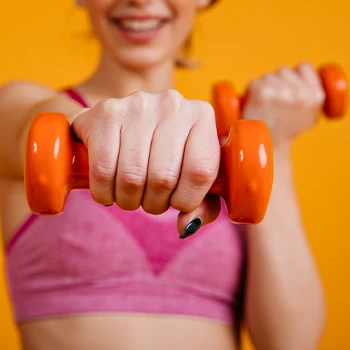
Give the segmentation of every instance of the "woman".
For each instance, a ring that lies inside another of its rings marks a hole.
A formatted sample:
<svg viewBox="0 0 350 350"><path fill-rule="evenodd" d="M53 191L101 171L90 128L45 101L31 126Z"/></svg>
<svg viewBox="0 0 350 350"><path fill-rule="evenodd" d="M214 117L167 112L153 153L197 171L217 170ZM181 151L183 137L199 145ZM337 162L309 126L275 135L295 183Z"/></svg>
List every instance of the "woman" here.
<svg viewBox="0 0 350 350"><path fill-rule="evenodd" d="M283 68L250 83L243 117L263 120L269 127L274 142L275 168L274 188L264 222L255 226L245 226L241 232L229 222L225 207L218 197L206 195L217 174L219 163L219 148L213 110L207 102L186 100L174 88L173 75L179 52L189 37L196 12L212 5L211 0L77 0L86 10L102 49L98 67L90 78L74 88L59 92L34 83L16 81L3 86L0 92L0 176L2 230L7 250L7 272L13 306L24 349L202 349L239 350L239 327L245 321L257 349L316 349L324 324L324 304L321 284L304 233L293 186L290 151L293 138L314 124L324 97L317 75L308 64L299 65L296 69ZM84 142L89 152L90 190L71 193L64 213L56 217L36 217L29 212L23 184L24 145L32 118L43 110L66 113L76 137Z"/></svg>

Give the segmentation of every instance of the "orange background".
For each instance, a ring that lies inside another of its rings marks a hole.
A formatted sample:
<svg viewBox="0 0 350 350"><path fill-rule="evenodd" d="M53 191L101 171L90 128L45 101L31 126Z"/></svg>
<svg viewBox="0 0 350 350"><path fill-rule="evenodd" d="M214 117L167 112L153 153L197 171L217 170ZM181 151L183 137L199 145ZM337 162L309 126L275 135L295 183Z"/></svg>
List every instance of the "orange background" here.
<svg viewBox="0 0 350 350"><path fill-rule="evenodd" d="M305 59L316 66L330 60L338 61L350 76L350 0L293 0L261 0L239 1L223 0L212 11L202 14L196 24L194 54L203 61L201 68L195 71L178 73L178 88L186 97L193 98L209 99L211 85L216 79L230 78L241 92L249 79L256 77L268 70L273 70L282 65L292 66ZM308 237L321 273L327 297L328 319L320 350L350 349L349 317L350 313L350 284L348 276L350 265L350 232L349 228L350 212L350 155L350 114L344 120L333 122L322 120L315 128L296 140L293 156L295 164L296 184ZM0 83L15 79L35 80L53 87L74 83L85 77L94 67L98 51L95 43L88 35L88 26L83 12L76 9L72 0L19 0L15 1L2 1L0 27L2 53L0 57ZM0 274L0 349L11 350L20 348L8 298L4 273ZM4 270L4 256L0 254L0 271ZM245 349L251 348L246 339Z"/></svg>

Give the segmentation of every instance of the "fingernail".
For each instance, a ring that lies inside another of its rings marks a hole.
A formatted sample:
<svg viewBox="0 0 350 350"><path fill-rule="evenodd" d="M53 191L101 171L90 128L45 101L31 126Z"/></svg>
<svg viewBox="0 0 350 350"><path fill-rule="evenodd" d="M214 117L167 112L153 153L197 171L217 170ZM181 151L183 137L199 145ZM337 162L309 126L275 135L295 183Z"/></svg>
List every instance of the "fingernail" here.
<svg viewBox="0 0 350 350"><path fill-rule="evenodd" d="M103 206L108 207L109 207L113 205L113 203L111 204L106 204Z"/></svg>
<svg viewBox="0 0 350 350"><path fill-rule="evenodd" d="M183 234L179 236L180 239L184 239L192 235L198 231L202 224L201 219L197 218L193 220L187 225Z"/></svg>

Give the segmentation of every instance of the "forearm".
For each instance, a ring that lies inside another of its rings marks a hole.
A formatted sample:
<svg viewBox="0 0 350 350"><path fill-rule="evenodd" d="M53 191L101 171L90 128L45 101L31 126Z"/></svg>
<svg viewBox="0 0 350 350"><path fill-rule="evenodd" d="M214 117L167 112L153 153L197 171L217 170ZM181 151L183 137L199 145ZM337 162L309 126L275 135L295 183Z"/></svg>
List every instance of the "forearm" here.
<svg viewBox="0 0 350 350"><path fill-rule="evenodd" d="M258 349L281 349L286 350L290 349L307 350L316 349L318 341L324 326L324 302L322 288L315 264L313 260L303 228L302 222L294 189L293 176L289 156L281 153L275 153L275 174L273 190L266 216L261 224L254 226L247 226L246 231L248 268L246 298L246 318L252 338Z"/></svg>

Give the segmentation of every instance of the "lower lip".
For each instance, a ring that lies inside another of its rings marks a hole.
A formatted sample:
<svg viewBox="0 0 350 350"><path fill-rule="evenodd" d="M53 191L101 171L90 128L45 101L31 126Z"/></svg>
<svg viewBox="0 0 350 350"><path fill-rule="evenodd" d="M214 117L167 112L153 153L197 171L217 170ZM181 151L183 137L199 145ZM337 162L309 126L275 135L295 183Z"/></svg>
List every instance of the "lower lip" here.
<svg viewBox="0 0 350 350"><path fill-rule="evenodd" d="M137 43L146 43L151 41L155 39L160 33L164 28L168 22L164 22L160 24L160 25L153 29L145 31L134 31L125 29L119 26L118 24L114 23L113 24L117 30L121 33L123 37L130 41Z"/></svg>

